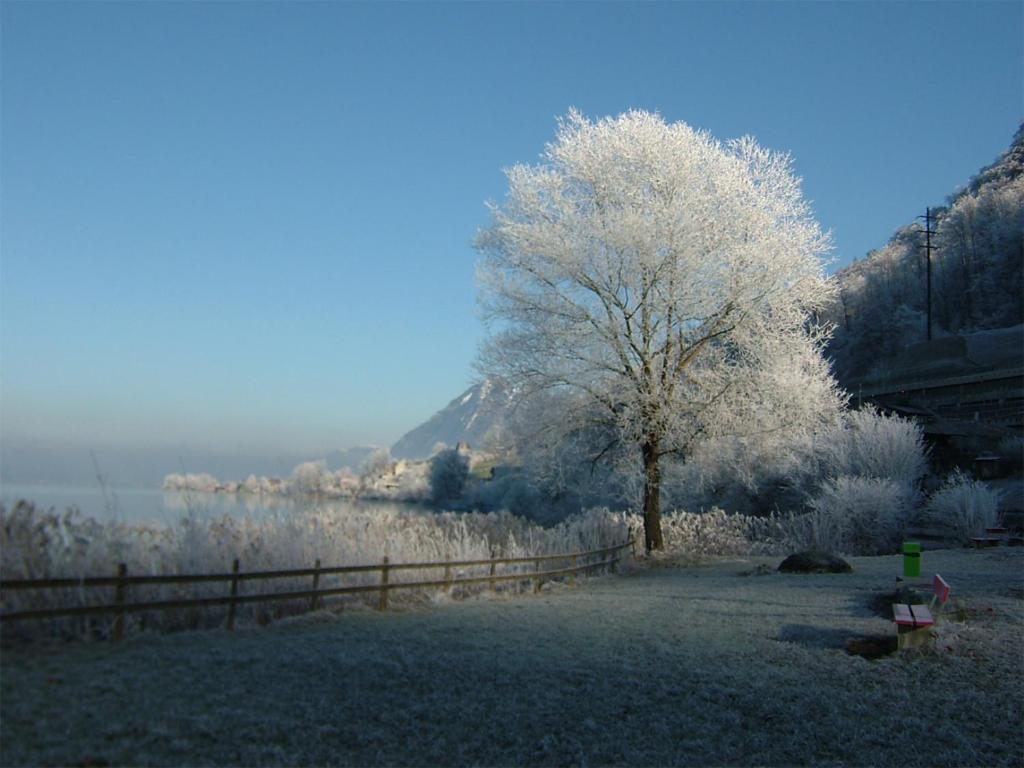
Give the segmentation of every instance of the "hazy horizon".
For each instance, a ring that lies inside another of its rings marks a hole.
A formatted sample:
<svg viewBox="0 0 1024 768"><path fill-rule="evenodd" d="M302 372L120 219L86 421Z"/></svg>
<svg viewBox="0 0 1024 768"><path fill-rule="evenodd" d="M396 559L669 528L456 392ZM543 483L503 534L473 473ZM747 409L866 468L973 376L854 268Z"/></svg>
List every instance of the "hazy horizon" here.
<svg viewBox="0 0 1024 768"><path fill-rule="evenodd" d="M324 459L333 470L345 466L358 470L358 462L338 460L352 446L322 451L266 453L248 450L242 445L237 451L195 448L184 445L149 446L139 445L49 443L32 439L10 441L5 437L0 447L0 484L33 486L98 487L96 464L106 484L116 488L159 488L165 475L175 473L209 473L222 480L242 480L250 474L286 477L301 462Z"/></svg>

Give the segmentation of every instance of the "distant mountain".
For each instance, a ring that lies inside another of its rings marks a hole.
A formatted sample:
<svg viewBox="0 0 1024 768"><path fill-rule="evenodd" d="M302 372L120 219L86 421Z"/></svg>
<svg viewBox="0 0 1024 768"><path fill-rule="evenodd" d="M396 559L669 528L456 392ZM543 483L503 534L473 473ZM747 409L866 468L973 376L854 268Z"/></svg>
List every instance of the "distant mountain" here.
<svg viewBox="0 0 1024 768"><path fill-rule="evenodd" d="M475 449L481 448L489 436L493 436L503 426L512 393L501 380L488 378L468 389L435 414L429 420L407 433L397 441L391 449L392 456L401 459L422 459L428 457L438 442L454 447L460 442L465 442Z"/></svg>

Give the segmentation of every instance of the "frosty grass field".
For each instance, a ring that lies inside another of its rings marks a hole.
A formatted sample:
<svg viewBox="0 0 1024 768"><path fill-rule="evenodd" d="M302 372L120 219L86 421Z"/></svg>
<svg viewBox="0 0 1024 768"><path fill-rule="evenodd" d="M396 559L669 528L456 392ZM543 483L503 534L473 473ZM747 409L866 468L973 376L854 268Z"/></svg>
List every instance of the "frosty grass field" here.
<svg viewBox="0 0 1024 768"><path fill-rule="evenodd" d="M382 765L929 765L1020 765L1024 754L1022 729L1024 616L1021 549L949 550L925 553L923 574L940 571L952 585L959 615L940 626L936 648L870 661L843 652L849 636L892 633L894 625L871 609L872 600L892 588L901 560L896 556L850 558L855 571L847 575L790 575L774 571L780 557L714 558L692 566L657 560L630 566L622 574L547 586L541 596L485 597L379 613L368 609L320 612L232 634L216 630L130 636L119 648L103 642L8 648L3 656L0 764L7 765Z"/></svg>

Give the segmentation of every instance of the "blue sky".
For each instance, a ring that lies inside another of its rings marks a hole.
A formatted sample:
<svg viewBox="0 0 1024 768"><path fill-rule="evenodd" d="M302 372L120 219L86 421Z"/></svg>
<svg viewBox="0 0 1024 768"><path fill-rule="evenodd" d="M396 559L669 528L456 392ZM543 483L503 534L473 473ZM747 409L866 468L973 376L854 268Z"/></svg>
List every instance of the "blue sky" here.
<svg viewBox="0 0 1024 768"><path fill-rule="evenodd" d="M0 323L2 440L8 457L22 444L89 447L100 451L205 450L240 456L288 453L313 457L354 444L390 444L468 386L481 329L475 305L473 234L488 221L484 203L504 195L503 166L535 160L569 106L595 117L643 107L708 130L724 139L750 133L766 146L791 152L821 222L833 231L840 265L882 244L895 229L942 199L1006 147L1024 112L1022 3L664 4L4 3L2 14L2 115L0 119Z"/></svg>

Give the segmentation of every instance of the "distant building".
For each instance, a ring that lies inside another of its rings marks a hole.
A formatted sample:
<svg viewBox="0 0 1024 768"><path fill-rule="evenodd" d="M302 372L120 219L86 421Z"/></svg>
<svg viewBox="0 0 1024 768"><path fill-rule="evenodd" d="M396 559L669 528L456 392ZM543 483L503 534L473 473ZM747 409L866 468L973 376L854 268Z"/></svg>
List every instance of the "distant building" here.
<svg viewBox="0 0 1024 768"><path fill-rule="evenodd" d="M1024 325L984 331L964 336L951 336L912 346L890 361L886 369L869 376L844 382L855 406L869 404L913 419L920 424L931 447L933 461L940 469L955 465L971 467L979 451L990 449L1007 436L1024 434Z"/></svg>

